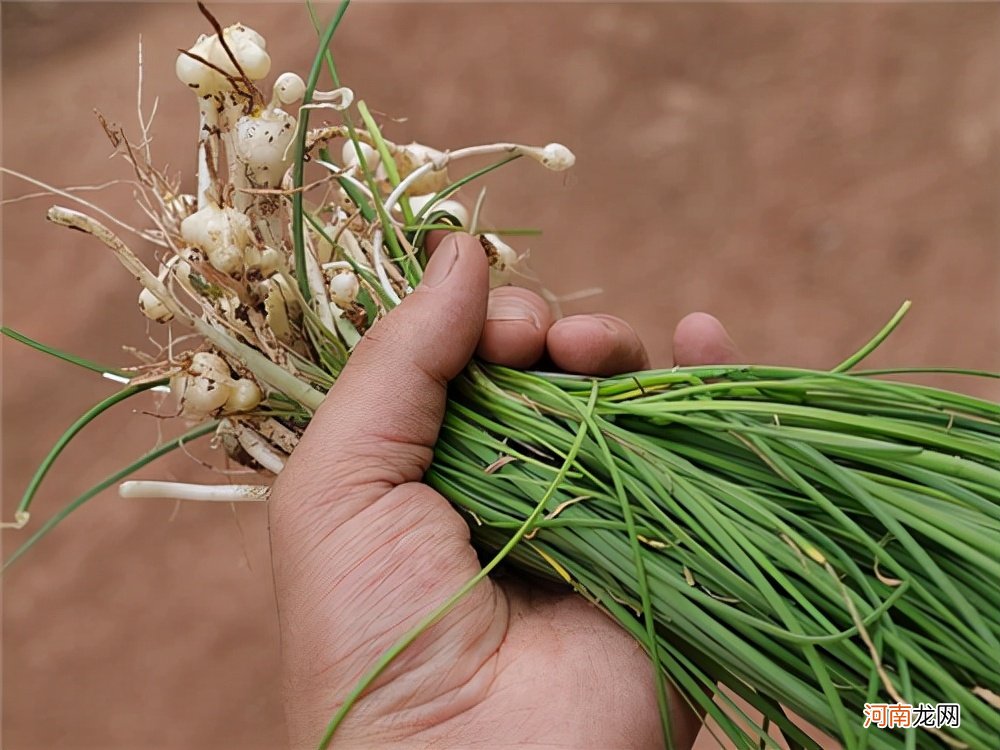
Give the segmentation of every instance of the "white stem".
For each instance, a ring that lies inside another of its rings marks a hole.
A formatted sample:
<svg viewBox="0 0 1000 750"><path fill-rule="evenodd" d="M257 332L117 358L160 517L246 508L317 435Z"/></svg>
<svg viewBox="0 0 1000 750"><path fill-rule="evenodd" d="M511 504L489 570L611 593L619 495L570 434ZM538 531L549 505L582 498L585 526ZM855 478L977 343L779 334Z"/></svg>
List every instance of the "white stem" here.
<svg viewBox="0 0 1000 750"><path fill-rule="evenodd" d="M126 499L147 498L160 498L180 500L223 502L267 501L270 489L268 485L206 485L159 481L124 481L119 487L119 496Z"/></svg>
<svg viewBox="0 0 1000 750"><path fill-rule="evenodd" d="M468 147L449 152L443 153L440 158L434 159L416 169L400 182L385 201L384 205L387 213L392 211L395 205L409 187L422 177L432 171L440 171L453 161L469 157L488 155L500 153L510 153L531 158L552 169L559 171L571 165L572 161L561 161L552 164L546 163L547 157L546 148L533 147L510 143L501 143ZM569 154L568 150L560 146L564 150Z"/></svg>
<svg viewBox="0 0 1000 750"><path fill-rule="evenodd" d="M224 93L224 108L218 123L221 131L221 139L224 145L227 162L227 172L230 185L235 189L232 195L233 204L236 209L245 213L256 197L245 192L241 189L250 187L246 172L246 166L241 163L237 156L237 145L238 135L236 125L242 113L242 108L233 94Z"/></svg>
<svg viewBox="0 0 1000 750"><path fill-rule="evenodd" d="M379 227L374 230L372 239L373 253L373 262L377 276L383 289L394 304L399 304L401 299L393 287L388 277L384 264L384 258L382 252L382 243L383 235L382 228Z"/></svg>
<svg viewBox="0 0 1000 750"><path fill-rule="evenodd" d="M120 384L127 384L131 382L131 379L111 372L103 372L102 376L107 379ZM170 391L169 385L154 386L151 390L155 392L162 392L169 393Z"/></svg>
<svg viewBox="0 0 1000 750"><path fill-rule="evenodd" d="M18 530L24 527L30 519L30 512L20 510L15 512L15 520L12 522L0 522L0 529L11 529Z"/></svg>
<svg viewBox="0 0 1000 750"><path fill-rule="evenodd" d="M255 197L243 191L242 188L251 187L246 175L246 167L240 163L236 156L236 142L237 136L234 130L222 132L220 137L222 141L226 155L229 184L233 187L232 198L233 207L240 211L245 213Z"/></svg>
<svg viewBox="0 0 1000 750"><path fill-rule="evenodd" d="M282 235L282 221L277 212L272 212L265 215L260 215L256 219L256 226L264 238L265 244L271 247L280 247ZM257 203L257 208L263 213L261 209L261 201L259 197L254 197L253 202Z"/></svg>
<svg viewBox="0 0 1000 750"><path fill-rule="evenodd" d="M334 318L326 288L322 271L312 248L312 244L307 237L306 244L305 260L307 280L313 297L316 301L317 313L323 325L332 332L336 333Z"/></svg>
<svg viewBox="0 0 1000 750"><path fill-rule="evenodd" d="M284 469L285 461L280 455L267 445L263 439L253 430L240 423L234 423L238 441L247 454L265 469L275 474L279 474Z"/></svg>
<svg viewBox="0 0 1000 750"><path fill-rule="evenodd" d="M383 204L386 215L390 215L405 192L422 177L432 171L441 171L451 162L463 158L500 153L513 153L531 158L552 169L559 170L564 169L572 163L571 153L568 159L554 163L549 163L548 153L553 144L545 148L526 146L510 143L502 143L469 147L441 154L439 158L433 159L407 175L389 195ZM390 283L382 265L382 226L373 232L373 241L375 268L381 284L390 298L397 304L401 301ZM568 154L568 149L557 146Z"/></svg>
<svg viewBox="0 0 1000 750"><path fill-rule="evenodd" d="M206 99L199 96L198 102L199 112L198 172L197 207L199 211L208 205L210 193L213 187L211 177L212 171L209 165L209 155L208 142L211 137L210 130L218 127L218 117L213 98Z"/></svg>
<svg viewBox="0 0 1000 750"><path fill-rule="evenodd" d="M360 266L367 268L369 259L366 255L357 239L351 230L345 226L339 230L337 235L333 238L337 246L341 247L352 260Z"/></svg>

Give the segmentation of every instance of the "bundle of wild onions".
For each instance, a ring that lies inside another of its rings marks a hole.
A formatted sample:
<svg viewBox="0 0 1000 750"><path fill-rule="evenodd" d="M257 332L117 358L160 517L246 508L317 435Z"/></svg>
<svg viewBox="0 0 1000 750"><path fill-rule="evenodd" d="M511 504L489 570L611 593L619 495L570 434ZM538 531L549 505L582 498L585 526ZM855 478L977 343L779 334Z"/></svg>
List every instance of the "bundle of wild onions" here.
<svg viewBox="0 0 1000 750"><path fill-rule="evenodd" d="M467 515L477 545L495 554L481 576L505 559L527 572L569 583L631 631L659 667L658 691L668 740L667 682L672 683L738 747L781 746L767 732L776 727L791 747L818 747L786 713L792 712L851 747L996 747L1000 729L1000 406L953 393L875 378L852 369L896 324L903 311L864 349L832 372L745 366L686 368L601 379L521 372L474 363L457 379L428 481ZM132 369L111 370L4 331L27 343L128 383L125 389L89 410L54 447L25 493L13 525L24 526L38 485L67 442L101 412L143 390L168 388L178 396L183 415L198 424L185 436L161 446L78 498L31 537L8 564L81 503L187 440L214 433L231 456L267 475L277 473L366 328L396 305L421 280L427 230L460 228L481 236L497 283L506 283L518 256L451 197L463 184L522 155L557 170L572 166L572 153L556 143L542 148L503 144L440 152L418 144L399 146L383 138L367 107L342 86L327 48L347 3L326 28L309 79L279 75L269 101L255 85L271 68L263 37L242 25L215 29L178 58L177 76L198 95L199 117L198 194L189 197L151 164L147 140L134 147L121 130L104 124L108 135L135 170L138 200L156 225L141 235L164 251L159 274L147 268L115 234L87 214L55 206L49 220L90 233L109 247L141 284L140 310L154 322L183 324L199 335L199 346ZM961 718L898 730L863 728L867 703L911 706L957 704ZM144 482L123 485L123 493L235 500L265 496L262 487L194 487ZM383 657L333 718L323 747L364 687L417 635L414 631ZM493 154L502 160L453 182L446 168L465 157ZM336 111L342 122L309 129L311 110ZM328 171L321 180L305 183L306 160ZM316 89L325 61L336 89ZM763 717L750 719L730 696L739 696ZM476 582L471 581L423 625L441 615ZM332 158L327 144L343 139L341 160Z"/></svg>
<svg viewBox="0 0 1000 750"><path fill-rule="evenodd" d="M727 714L711 701L718 682L753 706L792 743L815 747L784 713L786 707L851 747L950 746L995 747L1000 731L997 691L1000 686L1000 561L1000 406L946 392L854 375L761 367L706 367L642 373L598 382L474 366L460 379L428 481L469 515L477 539L497 549L531 516L530 531L508 558L541 575L562 578L622 621L660 663L662 674L712 716L730 738L740 737L735 704ZM906 737L861 729L865 705L884 703L961 705L961 727L911 730ZM499 457L503 465L491 473L469 469L495 465Z"/></svg>

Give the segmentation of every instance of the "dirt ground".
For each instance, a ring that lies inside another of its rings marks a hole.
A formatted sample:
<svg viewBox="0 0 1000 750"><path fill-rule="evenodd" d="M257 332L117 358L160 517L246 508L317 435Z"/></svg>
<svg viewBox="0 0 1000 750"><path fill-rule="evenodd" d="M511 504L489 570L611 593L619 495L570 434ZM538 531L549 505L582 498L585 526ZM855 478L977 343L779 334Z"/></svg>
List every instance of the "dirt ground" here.
<svg viewBox="0 0 1000 750"><path fill-rule="evenodd" d="M599 309L627 317L645 337L656 364L670 364L669 330L684 313L701 308L722 317L751 360L828 367L865 341L906 298L915 301L909 320L871 361L879 365L954 365L1000 371L1000 4L779 5L775 4L360 4L350 11L334 46L344 80L377 111L409 121L387 125L387 136L449 146L504 140L567 143L577 152L578 166L564 179L519 162L489 181L488 216L499 225L540 227L546 233L520 242L542 282L559 296L598 286L602 295L564 304L565 312ZM3 741L4 749L93 748L115 750L283 747L285 737L277 681L277 636L263 507L209 508L121 500L108 491L83 508L3 577ZM135 129L137 40L144 35L146 109L159 96L153 147L160 161L191 174L197 116L192 96L172 76L175 53L206 29L192 3L2 3L3 165L59 186L94 184L129 177L124 162L111 161L91 108ZM5 205L3 216L3 323L53 345L107 363L130 363L119 345L149 346L131 280L93 240L45 225L46 199ZM108 382L8 342L3 342L3 520L8 520L35 467L66 425L113 388ZM65 453L36 500L29 533L81 491L156 444L159 421L123 407L91 426ZM315 38L300 4L217 4L223 23L241 20L267 35L275 71L308 69ZM144 475L186 480L213 479L188 456L174 455ZM119 186L85 196L127 221L143 221ZM998 382L935 380L978 395L1000 399ZM2 184L8 200L32 189L8 176ZM4 532L5 558L27 532Z"/></svg>

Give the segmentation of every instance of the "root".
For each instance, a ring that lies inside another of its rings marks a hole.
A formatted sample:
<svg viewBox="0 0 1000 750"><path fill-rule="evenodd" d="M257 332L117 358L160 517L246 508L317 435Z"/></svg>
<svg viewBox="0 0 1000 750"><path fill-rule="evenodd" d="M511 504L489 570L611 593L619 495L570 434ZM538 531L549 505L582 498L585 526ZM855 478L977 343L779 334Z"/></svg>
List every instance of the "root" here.
<svg viewBox="0 0 1000 750"><path fill-rule="evenodd" d="M268 500L270 487L266 485L206 485L160 481L124 481L119 487L119 496L126 499L137 499L156 498L193 501L222 502L259 502Z"/></svg>
<svg viewBox="0 0 1000 750"><path fill-rule="evenodd" d="M68 191L56 187L30 177L14 170L4 167L0 167L0 172L17 178L41 188L48 193L59 196L78 203L103 216L113 223L129 231L143 239L163 247L169 247L163 239L152 234L147 231L143 231L121 221L108 212Z"/></svg>

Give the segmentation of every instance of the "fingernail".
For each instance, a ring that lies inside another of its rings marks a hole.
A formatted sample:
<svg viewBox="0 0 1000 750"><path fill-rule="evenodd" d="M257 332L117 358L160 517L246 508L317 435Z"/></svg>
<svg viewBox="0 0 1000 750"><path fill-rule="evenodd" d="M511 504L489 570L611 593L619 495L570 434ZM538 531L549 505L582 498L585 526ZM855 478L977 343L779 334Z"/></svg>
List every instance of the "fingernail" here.
<svg viewBox="0 0 1000 750"><path fill-rule="evenodd" d="M434 253L426 266L421 282L422 286L433 288L445 281L457 261L459 249L457 236L451 235L443 240Z"/></svg>
<svg viewBox="0 0 1000 750"><path fill-rule="evenodd" d="M492 321L515 322L525 322L537 329L541 329L541 323L537 314L531 307L518 298L494 294L489 297L487 312L487 320Z"/></svg>

